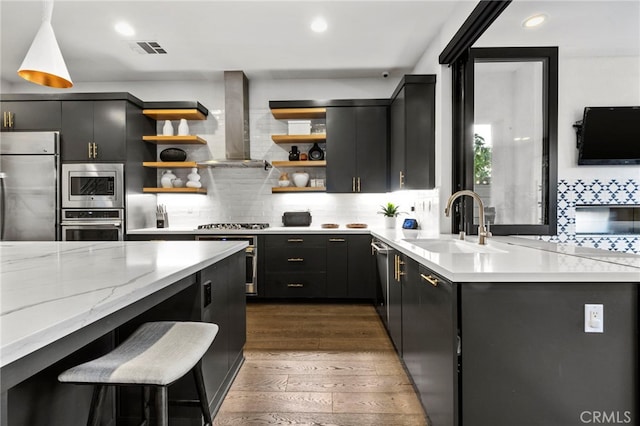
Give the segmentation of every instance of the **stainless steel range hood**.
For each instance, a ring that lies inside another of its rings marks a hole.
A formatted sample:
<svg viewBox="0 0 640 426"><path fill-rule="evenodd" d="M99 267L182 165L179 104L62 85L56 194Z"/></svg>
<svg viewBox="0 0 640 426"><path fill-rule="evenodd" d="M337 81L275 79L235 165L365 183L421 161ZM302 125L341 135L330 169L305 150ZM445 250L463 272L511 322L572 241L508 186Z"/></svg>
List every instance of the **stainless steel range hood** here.
<svg viewBox="0 0 640 426"><path fill-rule="evenodd" d="M225 158L200 162L199 165L211 167L246 167L262 167L266 169L271 166L265 161L261 160L251 160L250 155L250 136L248 80L243 71L224 71L225 95Z"/></svg>

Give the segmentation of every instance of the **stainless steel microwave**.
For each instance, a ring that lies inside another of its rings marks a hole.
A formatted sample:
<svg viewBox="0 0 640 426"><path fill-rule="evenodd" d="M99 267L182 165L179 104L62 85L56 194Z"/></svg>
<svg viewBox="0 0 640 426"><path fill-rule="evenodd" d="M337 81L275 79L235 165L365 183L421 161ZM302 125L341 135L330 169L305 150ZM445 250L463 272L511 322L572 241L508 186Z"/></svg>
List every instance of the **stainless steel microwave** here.
<svg viewBox="0 0 640 426"><path fill-rule="evenodd" d="M120 163L64 163L62 167L62 186L61 190L62 198L62 208L124 208L124 166Z"/></svg>

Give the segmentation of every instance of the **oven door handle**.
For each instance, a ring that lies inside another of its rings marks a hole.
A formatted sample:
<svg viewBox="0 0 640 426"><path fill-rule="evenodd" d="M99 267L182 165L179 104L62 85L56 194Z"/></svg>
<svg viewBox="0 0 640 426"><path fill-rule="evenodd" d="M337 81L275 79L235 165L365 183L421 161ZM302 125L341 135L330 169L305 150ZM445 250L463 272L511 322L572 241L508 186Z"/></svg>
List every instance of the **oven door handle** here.
<svg viewBox="0 0 640 426"><path fill-rule="evenodd" d="M79 226L86 227L97 226L101 226L108 227L106 226L121 227L122 225L122 221L116 221L94 222L76 222L62 221L61 224L63 226Z"/></svg>

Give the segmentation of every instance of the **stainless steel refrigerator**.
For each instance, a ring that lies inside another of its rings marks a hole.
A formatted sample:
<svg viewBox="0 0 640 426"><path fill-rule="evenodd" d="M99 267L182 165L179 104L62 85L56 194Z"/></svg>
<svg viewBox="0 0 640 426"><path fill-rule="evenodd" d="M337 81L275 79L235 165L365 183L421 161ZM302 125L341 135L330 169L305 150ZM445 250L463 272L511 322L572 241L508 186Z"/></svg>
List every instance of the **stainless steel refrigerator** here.
<svg viewBox="0 0 640 426"><path fill-rule="evenodd" d="M0 137L0 224L1 241L45 241L60 240L59 215L59 166L60 162L59 151L59 132L1 132Z"/></svg>

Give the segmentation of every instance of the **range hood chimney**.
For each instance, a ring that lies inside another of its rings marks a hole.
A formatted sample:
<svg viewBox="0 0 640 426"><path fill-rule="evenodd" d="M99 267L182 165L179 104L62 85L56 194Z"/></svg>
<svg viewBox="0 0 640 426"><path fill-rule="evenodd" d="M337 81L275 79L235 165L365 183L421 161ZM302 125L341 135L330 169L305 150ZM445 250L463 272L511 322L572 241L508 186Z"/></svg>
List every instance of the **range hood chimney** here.
<svg viewBox="0 0 640 426"><path fill-rule="evenodd" d="M266 169L269 165L265 161L259 160L251 160L250 155L250 136L248 80L243 71L224 71L225 97L225 159L221 160L212 160L199 163L210 167L263 167Z"/></svg>

